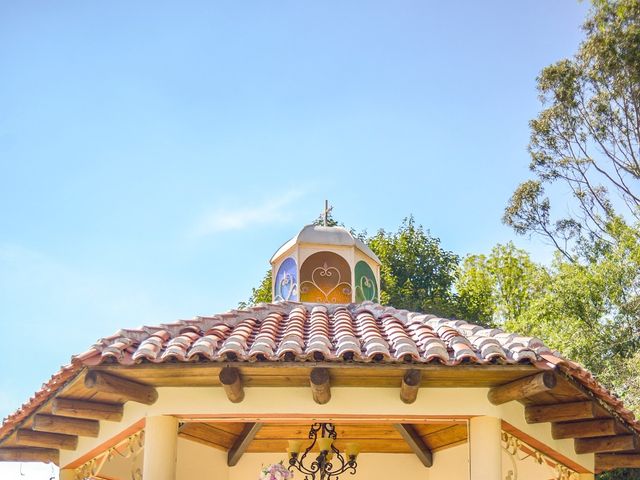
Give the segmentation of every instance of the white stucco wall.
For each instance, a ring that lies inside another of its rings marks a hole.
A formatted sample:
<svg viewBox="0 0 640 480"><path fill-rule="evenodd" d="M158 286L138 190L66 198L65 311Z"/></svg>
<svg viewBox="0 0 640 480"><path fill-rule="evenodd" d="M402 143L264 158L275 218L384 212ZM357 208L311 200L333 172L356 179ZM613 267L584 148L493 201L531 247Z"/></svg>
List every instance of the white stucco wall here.
<svg viewBox="0 0 640 480"><path fill-rule="evenodd" d="M452 479L469 480L469 452L468 443L433 453L433 466L428 469L428 480L443 480ZM403 478L415 478L409 476Z"/></svg>
<svg viewBox="0 0 640 480"><path fill-rule="evenodd" d="M226 463L227 459L226 452L192 441L178 438L178 454L177 463L176 480L229 480L229 469ZM248 477L248 480L255 480L256 475Z"/></svg>

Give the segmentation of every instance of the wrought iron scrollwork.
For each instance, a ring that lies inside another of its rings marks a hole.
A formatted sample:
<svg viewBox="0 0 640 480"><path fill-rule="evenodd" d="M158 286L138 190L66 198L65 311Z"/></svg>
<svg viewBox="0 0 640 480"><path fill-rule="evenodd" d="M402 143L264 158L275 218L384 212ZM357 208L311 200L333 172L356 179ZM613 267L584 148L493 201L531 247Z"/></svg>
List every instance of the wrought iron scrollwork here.
<svg viewBox="0 0 640 480"><path fill-rule="evenodd" d="M554 480L578 480L579 476L577 472L559 463L538 450L503 430L502 435L502 449L509 455L513 468L508 470L505 480L518 480L518 467L517 462L526 460L527 458L531 458L540 465L546 465L553 469L555 475Z"/></svg>
<svg viewBox="0 0 640 480"><path fill-rule="evenodd" d="M302 454L292 453L289 462L289 471L296 469L305 475L304 480L338 480L340 475L347 473L352 475L356 473L357 464L355 455L343 455L332 442L331 445L331 450L320 450L319 453L313 451L319 438L328 438L335 440L337 436L334 425L329 423L314 423L310 429L308 437L311 441L310 445L306 449ZM305 462L308 458L311 462Z"/></svg>
<svg viewBox="0 0 640 480"><path fill-rule="evenodd" d="M99 475L105 465L115 457L129 458L133 461L141 452L144 446L144 430L141 430L128 437L121 442L77 468L75 471L75 480L82 480L91 479ZM134 465L131 472L131 480L142 480L142 471Z"/></svg>

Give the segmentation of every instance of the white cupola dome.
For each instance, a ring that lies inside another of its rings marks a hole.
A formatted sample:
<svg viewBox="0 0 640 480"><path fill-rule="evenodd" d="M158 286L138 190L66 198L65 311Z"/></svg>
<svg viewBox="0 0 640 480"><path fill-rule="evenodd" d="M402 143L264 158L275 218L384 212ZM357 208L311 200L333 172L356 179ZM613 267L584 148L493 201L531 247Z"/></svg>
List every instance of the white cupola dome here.
<svg viewBox="0 0 640 480"><path fill-rule="evenodd" d="M273 301L297 301L315 303L348 303L368 301L379 302L380 260L370 248L343 227L307 225L295 236L281 247L271 258L273 285Z"/></svg>

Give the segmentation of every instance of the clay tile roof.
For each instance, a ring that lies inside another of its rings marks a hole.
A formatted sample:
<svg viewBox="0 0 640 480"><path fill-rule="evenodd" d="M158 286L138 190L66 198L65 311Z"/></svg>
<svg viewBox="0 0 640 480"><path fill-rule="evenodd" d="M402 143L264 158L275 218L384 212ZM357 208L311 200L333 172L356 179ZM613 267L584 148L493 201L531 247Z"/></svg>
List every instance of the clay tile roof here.
<svg viewBox="0 0 640 480"><path fill-rule="evenodd" d="M287 302L270 304L262 304L247 310L234 310L223 314L156 326L122 330L97 342L88 351L73 357L71 364L63 367L26 403L16 412L5 419L0 431L0 438L17 423L32 413L84 368L105 363L128 365L139 363L257 361L282 362L324 361L328 362L440 364L450 366L461 364L493 365L526 363L545 369L559 370L583 385L592 396L607 405L640 433L640 424L616 397L598 383L588 371L547 348L539 339L511 334L498 329L489 329L460 320L452 320L383 306L369 302L353 305L318 305Z"/></svg>

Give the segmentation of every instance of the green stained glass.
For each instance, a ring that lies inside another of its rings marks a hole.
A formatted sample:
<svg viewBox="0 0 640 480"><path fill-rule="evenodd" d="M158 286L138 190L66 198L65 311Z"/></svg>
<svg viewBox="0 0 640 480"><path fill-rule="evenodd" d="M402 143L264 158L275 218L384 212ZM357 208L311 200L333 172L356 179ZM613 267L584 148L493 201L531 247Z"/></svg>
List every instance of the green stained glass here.
<svg viewBox="0 0 640 480"><path fill-rule="evenodd" d="M365 261L359 261L355 267L355 282L354 286L355 290L355 298L356 302L371 301L378 302L378 287L375 276L370 266Z"/></svg>

